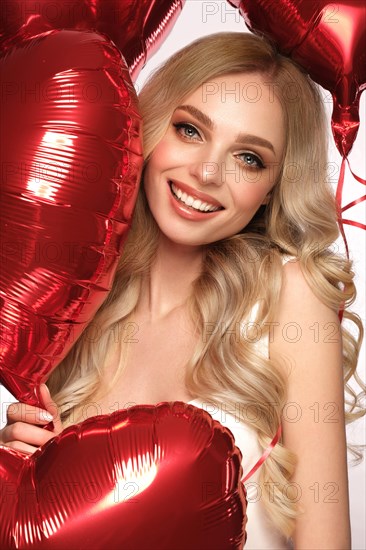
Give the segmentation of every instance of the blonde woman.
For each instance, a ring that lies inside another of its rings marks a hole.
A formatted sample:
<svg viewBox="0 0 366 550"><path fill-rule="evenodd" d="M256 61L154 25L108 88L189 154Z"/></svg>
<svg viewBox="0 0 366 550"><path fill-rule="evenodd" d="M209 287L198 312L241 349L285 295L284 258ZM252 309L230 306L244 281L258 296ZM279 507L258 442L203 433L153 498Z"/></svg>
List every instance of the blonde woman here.
<svg viewBox="0 0 366 550"><path fill-rule="evenodd" d="M46 408L54 414L54 433L41 429L47 420L38 409L18 404L9 408L7 425L0 433L3 444L30 453L64 427L94 416L138 404L154 404L164 401L184 401L207 409L214 418L230 428L243 455L243 474L248 492L247 548L351 549L347 473L345 423L363 415L359 399L346 383L355 374L362 335L360 318L346 310L356 297L351 263L330 249L338 234L334 196L326 177L326 127L321 98L315 84L291 61L277 54L268 42L247 33L221 33L198 40L176 54L152 76L139 95L144 127L145 168L130 232L110 295L78 342L42 388ZM339 323L338 312L345 302L344 316L358 327L358 340ZM348 397L345 411L344 388Z"/></svg>

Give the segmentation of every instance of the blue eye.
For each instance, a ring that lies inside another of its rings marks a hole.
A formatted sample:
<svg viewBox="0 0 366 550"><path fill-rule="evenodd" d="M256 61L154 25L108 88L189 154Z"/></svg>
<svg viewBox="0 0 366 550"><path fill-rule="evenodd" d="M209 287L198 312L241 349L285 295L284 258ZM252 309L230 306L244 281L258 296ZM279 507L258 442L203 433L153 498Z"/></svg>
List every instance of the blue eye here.
<svg viewBox="0 0 366 550"><path fill-rule="evenodd" d="M197 129L192 125L188 123L182 123L173 123L174 128L176 128L177 133L181 135L185 138L192 139L200 138L200 135Z"/></svg>
<svg viewBox="0 0 366 550"><path fill-rule="evenodd" d="M252 153L247 152L245 153L239 154L238 157L245 165L251 168L258 168L262 169L265 168L264 164L258 156Z"/></svg>

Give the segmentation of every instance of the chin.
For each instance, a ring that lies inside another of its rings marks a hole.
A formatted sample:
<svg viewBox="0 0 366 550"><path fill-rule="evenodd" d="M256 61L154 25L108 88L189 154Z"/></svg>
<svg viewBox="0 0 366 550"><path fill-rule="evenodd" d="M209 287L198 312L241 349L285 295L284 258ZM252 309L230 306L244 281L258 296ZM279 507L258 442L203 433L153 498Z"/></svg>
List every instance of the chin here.
<svg viewBox="0 0 366 550"><path fill-rule="evenodd" d="M181 246L192 247L199 247L203 246L208 243L206 243L201 241L196 241L193 239L181 238L167 237L171 243Z"/></svg>
<svg viewBox="0 0 366 550"><path fill-rule="evenodd" d="M189 236L181 234L183 232L177 232L177 234L173 233L170 231L162 231L160 228L161 235L167 240L171 242L169 243L175 244L179 246L194 247L200 247L208 244L214 241L203 241L199 239L189 238Z"/></svg>

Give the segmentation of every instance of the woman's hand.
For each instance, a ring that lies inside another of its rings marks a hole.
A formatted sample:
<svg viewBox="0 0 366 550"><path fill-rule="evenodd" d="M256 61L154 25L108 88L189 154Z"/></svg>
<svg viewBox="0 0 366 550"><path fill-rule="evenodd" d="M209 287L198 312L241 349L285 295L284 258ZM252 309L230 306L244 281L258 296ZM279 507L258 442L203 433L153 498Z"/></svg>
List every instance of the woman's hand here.
<svg viewBox="0 0 366 550"><path fill-rule="evenodd" d="M38 448L63 430L62 424L59 416L57 406L52 399L46 384L40 385L40 393L46 410L33 406L18 402L10 405L7 410L7 424L0 432L0 443L10 448L29 454L34 453ZM47 430L43 427L51 422L53 422L54 427L53 431Z"/></svg>

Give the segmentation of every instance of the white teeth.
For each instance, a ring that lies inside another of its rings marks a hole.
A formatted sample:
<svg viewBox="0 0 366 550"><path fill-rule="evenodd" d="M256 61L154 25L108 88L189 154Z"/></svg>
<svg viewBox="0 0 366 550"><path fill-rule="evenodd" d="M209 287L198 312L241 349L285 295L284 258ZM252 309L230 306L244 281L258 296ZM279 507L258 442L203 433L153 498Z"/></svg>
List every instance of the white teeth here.
<svg viewBox="0 0 366 550"><path fill-rule="evenodd" d="M206 212L210 211L211 212L215 211L219 209L219 207L210 204L205 202L200 201L199 199L195 199L191 196L190 196L183 192L178 188L171 182L170 182L173 193L180 201L193 208L199 211Z"/></svg>

